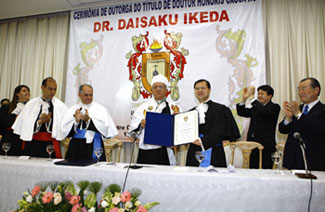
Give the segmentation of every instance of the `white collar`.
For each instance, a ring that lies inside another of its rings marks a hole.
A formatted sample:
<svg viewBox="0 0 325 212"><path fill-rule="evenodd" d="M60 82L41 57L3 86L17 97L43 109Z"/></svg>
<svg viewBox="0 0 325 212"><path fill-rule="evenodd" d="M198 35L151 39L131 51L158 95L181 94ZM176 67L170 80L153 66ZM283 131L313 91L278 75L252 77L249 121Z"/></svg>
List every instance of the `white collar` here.
<svg viewBox="0 0 325 212"><path fill-rule="evenodd" d="M166 98L165 98L161 100L158 100L154 99L157 104L159 105L165 102L166 100Z"/></svg>
<svg viewBox="0 0 325 212"><path fill-rule="evenodd" d="M82 108L88 109L93 105L93 101L89 104L85 104L81 102L80 105Z"/></svg>
<svg viewBox="0 0 325 212"><path fill-rule="evenodd" d="M304 105L303 109L306 105L308 105L308 111L310 111L312 107L316 105L319 101L319 99L316 100L308 104L305 104Z"/></svg>

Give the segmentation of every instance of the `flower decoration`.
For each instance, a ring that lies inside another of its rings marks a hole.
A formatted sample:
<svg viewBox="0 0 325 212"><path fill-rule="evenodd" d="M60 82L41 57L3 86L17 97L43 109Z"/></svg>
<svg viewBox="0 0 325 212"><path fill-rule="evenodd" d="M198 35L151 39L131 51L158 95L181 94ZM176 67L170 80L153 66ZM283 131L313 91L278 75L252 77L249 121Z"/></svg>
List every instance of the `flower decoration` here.
<svg viewBox="0 0 325 212"><path fill-rule="evenodd" d="M46 204L52 201L53 197L53 193L49 192L47 192L47 194L46 192L42 198L42 202L45 204Z"/></svg>
<svg viewBox="0 0 325 212"><path fill-rule="evenodd" d="M33 188L32 193L32 197L33 197L38 194L40 190L40 186L38 185L37 185Z"/></svg>
<svg viewBox="0 0 325 212"><path fill-rule="evenodd" d="M125 203L126 202L130 201L131 199L131 193L129 192L125 192L121 194L121 201Z"/></svg>
<svg viewBox="0 0 325 212"><path fill-rule="evenodd" d="M97 202L97 195L102 187L102 183L98 182L81 181L77 183L79 189L78 193L74 185L71 181L66 181L64 182L48 182L38 183L31 191L25 192L22 199L18 201L19 208L15 212L60 212L72 211L70 212L145 212L160 203L157 202L149 203L142 205L138 198L142 192L138 189L134 189L121 193L121 189L119 185L115 184L111 184L104 189L101 199Z"/></svg>

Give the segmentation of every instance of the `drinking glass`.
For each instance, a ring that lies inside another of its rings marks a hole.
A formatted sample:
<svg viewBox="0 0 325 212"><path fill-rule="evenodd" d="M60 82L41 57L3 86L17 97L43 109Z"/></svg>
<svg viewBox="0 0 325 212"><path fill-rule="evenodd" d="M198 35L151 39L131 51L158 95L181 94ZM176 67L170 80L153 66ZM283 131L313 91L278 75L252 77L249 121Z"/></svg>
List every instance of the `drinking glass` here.
<svg viewBox="0 0 325 212"><path fill-rule="evenodd" d="M46 150L48 152L49 156L48 161L51 161L51 155L54 151L54 149L53 145L47 145Z"/></svg>
<svg viewBox="0 0 325 212"><path fill-rule="evenodd" d="M99 165L98 162L99 164L99 159L100 157L103 153L103 148L101 147L96 147L95 150L95 154L97 158L97 165Z"/></svg>
<svg viewBox="0 0 325 212"><path fill-rule="evenodd" d="M3 143L2 148L5 152L5 156L4 159L8 159L7 153L10 149L11 145L10 143Z"/></svg>
<svg viewBox="0 0 325 212"><path fill-rule="evenodd" d="M279 169L279 163L281 162L282 158L282 153L275 151L277 152L275 152L271 154L272 160L276 165L276 170L275 174L281 174L280 170Z"/></svg>
<svg viewBox="0 0 325 212"><path fill-rule="evenodd" d="M195 157L198 162L201 163L204 159L204 155L202 151L196 151L195 153Z"/></svg>

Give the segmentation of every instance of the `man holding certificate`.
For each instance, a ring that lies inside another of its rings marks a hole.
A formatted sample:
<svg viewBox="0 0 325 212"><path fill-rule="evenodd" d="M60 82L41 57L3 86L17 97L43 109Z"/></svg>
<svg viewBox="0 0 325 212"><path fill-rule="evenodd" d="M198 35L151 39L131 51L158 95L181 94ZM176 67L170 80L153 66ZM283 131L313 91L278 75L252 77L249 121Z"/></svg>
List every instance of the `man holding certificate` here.
<svg viewBox="0 0 325 212"><path fill-rule="evenodd" d="M147 111L148 112L167 114L174 114L178 113L180 109L177 105L173 105L169 104L166 100L167 88L168 82L167 78L161 75L156 75L152 80L152 90L153 98L141 104L135 111L131 120L130 127L130 131L136 132L139 136L140 140L139 145L139 152L138 156L137 163L146 164L171 165L176 165L176 162L173 150L169 147L162 146L158 145L146 144L144 143L144 139L146 120L145 120Z"/></svg>
<svg viewBox="0 0 325 212"><path fill-rule="evenodd" d="M195 82L194 87L195 91L195 95L199 103L199 104L191 110L197 110L199 114L199 138L194 141L190 145L187 155L186 166L200 166L199 162L195 158L195 152L200 151L204 151L204 159L200 164L205 163L205 166L210 165L217 167L226 167L226 163L225 154L223 146L223 140L229 140L233 141L239 138L240 134L237 125L233 116L229 108L224 105L211 101L209 97L211 90L211 84L206 80L202 79Z"/></svg>

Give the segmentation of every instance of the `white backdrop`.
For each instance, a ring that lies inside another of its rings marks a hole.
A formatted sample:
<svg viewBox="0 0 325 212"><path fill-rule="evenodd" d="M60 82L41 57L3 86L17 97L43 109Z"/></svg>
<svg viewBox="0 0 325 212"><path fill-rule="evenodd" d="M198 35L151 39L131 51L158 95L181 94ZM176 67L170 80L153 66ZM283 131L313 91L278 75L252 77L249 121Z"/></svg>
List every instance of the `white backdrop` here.
<svg viewBox="0 0 325 212"><path fill-rule="evenodd" d="M242 2L235 0L216 1L211 5L204 5L207 1L200 0L186 1L160 1L141 1L118 5L110 5L94 8L72 11L71 14L69 56L65 103L70 106L78 102L77 91L79 84L90 83L94 88L94 100L106 106L112 115L119 130L121 139L125 139L124 134L127 130L132 112L137 106L147 99L145 94L141 96L140 92L150 94L150 80L152 72L148 64L148 74L142 79L140 73L144 75L143 54L153 52L150 48L154 40L158 41L162 47L158 55L169 55L171 69L166 74L170 80L170 89L172 93L168 96L168 100L176 102L185 110L192 108L196 104L193 92L193 84L196 80L204 78L210 81L212 86L211 99L228 106L234 111L236 103L240 102L240 97L243 87L250 85L258 86L265 83L265 61L262 16L262 0ZM158 64L158 72L163 73L166 66L166 59L163 63ZM128 67L130 57L137 59L133 63L135 69ZM236 117L238 125L243 129L243 120ZM149 81L149 88L143 81ZM180 65L179 70L176 65Z"/></svg>

